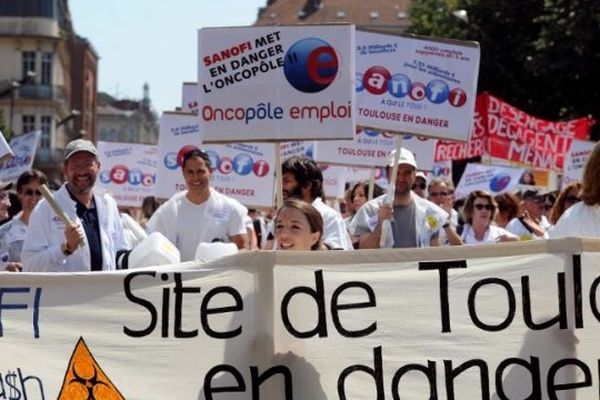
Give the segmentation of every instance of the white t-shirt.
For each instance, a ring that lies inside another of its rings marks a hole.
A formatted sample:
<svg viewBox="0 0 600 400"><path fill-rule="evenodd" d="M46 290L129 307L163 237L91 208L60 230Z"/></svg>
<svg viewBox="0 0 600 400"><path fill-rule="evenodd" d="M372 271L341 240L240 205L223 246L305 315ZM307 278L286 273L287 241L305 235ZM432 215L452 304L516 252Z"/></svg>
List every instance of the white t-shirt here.
<svg viewBox="0 0 600 400"><path fill-rule="evenodd" d="M518 217L513 218L506 226L505 229L515 235L519 237L520 240L534 240L547 239L548 235L546 231L550 225L547 219L543 215L539 225L544 231L544 236L535 236L532 232L528 230Z"/></svg>
<svg viewBox="0 0 600 400"><path fill-rule="evenodd" d="M600 237L600 205L589 206L582 202L579 202L565 211L554 227L549 232L550 238L573 237Z"/></svg>
<svg viewBox="0 0 600 400"><path fill-rule="evenodd" d="M510 237L518 238L518 236L500 227L494 225L490 225L484 234L483 239L479 241L475 237L475 233L471 225L465 224L463 229L462 238L465 245L471 245L489 243L497 243L498 238L503 235Z"/></svg>
<svg viewBox="0 0 600 400"><path fill-rule="evenodd" d="M246 234L246 223L247 209L236 200L221 194L210 187L210 197L203 203L198 205L191 202L187 199L187 191L177 193L157 210L148 223L147 233L157 231L166 236L179 250L181 254L181 261L189 261L194 259L198 244L202 242L209 243L215 241L230 242L229 237L235 235Z"/></svg>
<svg viewBox="0 0 600 400"><path fill-rule="evenodd" d="M353 250L352 242L346 225L340 213L322 202L321 198L318 198L313 201L312 205L322 216L324 225L323 242L328 245L333 249Z"/></svg>

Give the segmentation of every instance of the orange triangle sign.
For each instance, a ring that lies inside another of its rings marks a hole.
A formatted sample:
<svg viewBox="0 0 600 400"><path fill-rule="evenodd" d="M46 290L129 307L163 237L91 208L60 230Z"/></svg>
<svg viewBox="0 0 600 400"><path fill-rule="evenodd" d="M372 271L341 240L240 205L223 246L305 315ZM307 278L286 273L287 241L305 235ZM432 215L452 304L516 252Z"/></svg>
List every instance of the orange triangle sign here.
<svg viewBox="0 0 600 400"><path fill-rule="evenodd" d="M124 400L124 398L103 371L89 350L84 340L80 337L69 362L62 386L57 400Z"/></svg>

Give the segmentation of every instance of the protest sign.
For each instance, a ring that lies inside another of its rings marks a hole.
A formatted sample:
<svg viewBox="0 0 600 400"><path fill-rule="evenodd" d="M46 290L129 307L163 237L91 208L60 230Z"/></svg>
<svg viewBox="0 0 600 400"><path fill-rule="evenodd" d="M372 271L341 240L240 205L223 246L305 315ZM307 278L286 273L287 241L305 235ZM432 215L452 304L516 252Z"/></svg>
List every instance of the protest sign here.
<svg viewBox="0 0 600 400"><path fill-rule="evenodd" d="M563 185L566 185L573 181L582 181L583 172L585 165L585 163L596 144L595 142L579 140L573 140L571 144L570 148L565 157L565 160L563 172Z"/></svg>
<svg viewBox="0 0 600 400"><path fill-rule="evenodd" d="M198 114L198 98L199 94L197 82L184 82L182 86L182 111L187 113Z"/></svg>
<svg viewBox="0 0 600 400"><path fill-rule="evenodd" d="M504 166L470 163L468 163L465 169L459 183L456 188L455 195L457 199L464 198L470 193L475 190L481 190L489 193L493 196L506 192L514 192L519 184L519 180L525 170L520 168L516 168Z"/></svg>
<svg viewBox="0 0 600 400"><path fill-rule="evenodd" d="M356 50L357 74L356 79L357 125L397 132L410 133L432 137L466 141L469 137L472 127L480 56L479 45L474 42L463 42L410 36L404 37L371 32L357 31Z"/></svg>
<svg viewBox="0 0 600 400"><path fill-rule="evenodd" d="M323 188L326 198L335 198L340 199L344 198L345 186L348 175L348 168L343 166L330 165L318 163L323 175Z"/></svg>
<svg viewBox="0 0 600 400"><path fill-rule="evenodd" d="M156 195L161 198L169 198L176 193L186 189L180 165L183 154L195 147L202 147L202 139L200 132L196 115L189 113L164 112L161 116L160 123L158 146L158 162L156 180Z"/></svg>
<svg viewBox="0 0 600 400"><path fill-rule="evenodd" d="M366 167L383 166L387 165L389 161L390 153L395 149L396 143L394 135L379 131L370 129L357 129L354 136L353 140L335 141L321 141L316 143L315 157L316 161L334 164L341 164L351 166L362 166Z"/></svg>
<svg viewBox="0 0 600 400"><path fill-rule="evenodd" d="M0 130L0 163L13 156L12 150L6 141L2 132Z"/></svg>
<svg viewBox="0 0 600 400"><path fill-rule="evenodd" d="M600 257L600 241L588 239L556 240L460 247L366 252L278 252L240 254L207 264L189 263L159 269L87 274L28 274L0 273L0 342L0 386L8 398L183 399L284 399L497 399L506 398L559 399L592 399L600 389L597 348L600 313L597 305Z"/></svg>
<svg viewBox="0 0 600 400"><path fill-rule="evenodd" d="M312 141L294 141L290 142L281 142L280 147L281 160L285 160L288 158L295 156L301 157L305 157L313 159L314 157L316 142Z"/></svg>
<svg viewBox="0 0 600 400"><path fill-rule="evenodd" d="M239 142L263 140L281 141L323 139L351 139L355 127L353 107L354 103L353 83L355 74L354 25L320 25L316 26L299 26L203 28L198 33L198 49L199 119L205 142Z"/></svg>
<svg viewBox="0 0 600 400"><path fill-rule="evenodd" d="M12 150L13 156L10 160L5 161L0 168L0 181L11 181L15 182L22 173L31 169L33 165L40 136L41 136L41 130L31 132L13 137L10 141L10 149Z"/></svg>
<svg viewBox="0 0 600 400"><path fill-rule="evenodd" d="M97 146L101 168L97 185L110 193L119 206L132 207L141 207L144 197L156 195L155 190L158 152L158 146L152 145L98 141Z"/></svg>
<svg viewBox="0 0 600 400"><path fill-rule="evenodd" d="M269 207L273 205L274 168L275 148L274 144L260 143L237 143L225 145L203 145L197 122L197 116L192 114L174 113L162 113L159 140L159 163L157 177L157 192L159 197L168 198L179 191L185 190L186 186L181 169L181 160L185 153L195 148L200 148L208 154L211 160L212 171L211 176L211 187L220 192L239 201L244 205L251 206Z"/></svg>

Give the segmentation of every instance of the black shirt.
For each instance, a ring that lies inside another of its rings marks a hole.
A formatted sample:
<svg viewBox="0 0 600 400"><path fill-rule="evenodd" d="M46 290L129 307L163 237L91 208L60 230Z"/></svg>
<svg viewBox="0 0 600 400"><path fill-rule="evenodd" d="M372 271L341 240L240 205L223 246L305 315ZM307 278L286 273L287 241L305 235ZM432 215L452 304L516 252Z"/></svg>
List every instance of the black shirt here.
<svg viewBox="0 0 600 400"><path fill-rule="evenodd" d="M95 201L93 197L90 207L88 208L77 200L69 191L70 196L76 203L76 210L77 216L81 219L90 250L91 271L101 271L103 263L102 256L102 249L99 222Z"/></svg>

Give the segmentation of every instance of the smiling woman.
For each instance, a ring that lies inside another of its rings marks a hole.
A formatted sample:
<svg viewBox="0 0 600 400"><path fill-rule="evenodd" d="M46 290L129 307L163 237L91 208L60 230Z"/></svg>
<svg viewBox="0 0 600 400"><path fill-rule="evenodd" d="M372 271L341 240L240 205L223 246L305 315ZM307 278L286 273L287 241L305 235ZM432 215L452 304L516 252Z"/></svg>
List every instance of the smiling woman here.
<svg viewBox="0 0 600 400"><path fill-rule="evenodd" d="M283 250L306 251L325 249L321 241L323 234L323 220L320 214L313 206L306 202L298 199L288 199L278 211L275 221L275 237L277 245L276 250Z"/></svg>

